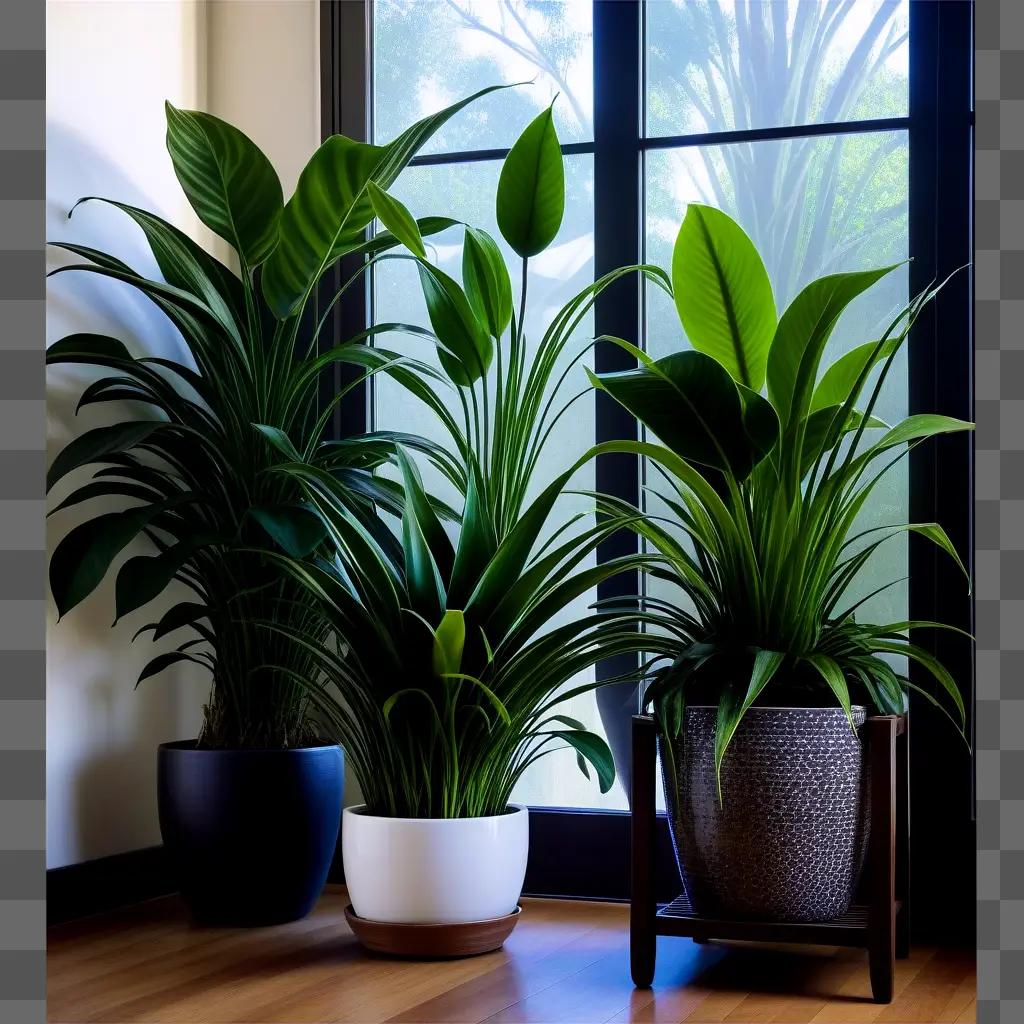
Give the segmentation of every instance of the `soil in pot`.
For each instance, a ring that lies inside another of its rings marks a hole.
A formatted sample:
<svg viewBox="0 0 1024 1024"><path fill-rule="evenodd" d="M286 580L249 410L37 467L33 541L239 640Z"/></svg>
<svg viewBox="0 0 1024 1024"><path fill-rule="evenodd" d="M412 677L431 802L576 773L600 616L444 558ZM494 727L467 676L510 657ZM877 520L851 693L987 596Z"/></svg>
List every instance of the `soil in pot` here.
<svg viewBox="0 0 1024 1024"><path fill-rule="evenodd" d="M341 817L343 785L343 755L337 745L287 750L197 750L194 740L161 745L158 755L158 798L161 832L183 897L195 919L205 924L264 925L299 919L309 913L323 889L335 851Z"/></svg>
<svg viewBox="0 0 1024 1024"><path fill-rule="evenodd" d="M853 733L841 708L751 708L740 723L722 763L720 804L716 790L714 760L716 707L691 706L686 710L680 735L673 740L675 778L662 751L662 764L672 836L681 877L693 907L698 914L789 921L826 921L842 916L852 901L866 853L869 815L866 766L861 739ZM858 727L866 720L865 708L856 707L853 718Z"/></svg>

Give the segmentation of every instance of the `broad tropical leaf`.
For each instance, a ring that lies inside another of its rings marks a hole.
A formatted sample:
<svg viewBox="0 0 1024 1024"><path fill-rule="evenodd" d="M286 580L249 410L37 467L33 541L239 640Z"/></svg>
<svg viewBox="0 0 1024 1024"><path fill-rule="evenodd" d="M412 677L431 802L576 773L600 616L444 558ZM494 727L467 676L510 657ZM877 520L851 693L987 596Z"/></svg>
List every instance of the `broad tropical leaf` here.
<svg viewBox="0 0 1024 1024"><path fill-rule="evenodd" d="M366 185L371 181L385 192L420 148L449 119L469 103L501 86L482 90L416 123L385 147L356 142L340 135L327 138L305 167L281 217L279 243L263 271L262 288L268 304L278 318L288 318L310 293L325 270L346 252L354 251L364 245L364 230L374 216Z"/></svg>
<svg viewBox="0 0 1024 1024"><path fill-rule="evenodd" d="M267 157L243 132L208 113L178 109L168 102L166 106L167 124L167 145L178 180L200 220L234 247L246 267L255 268L267 259L276 245L278 224L284 202L279 179Z"/></svg>
<svg viewBox="0 0 1024 1024"><path fill-rule="evenodd" d="M515 252L524 259L539 254L552 242L560 227L564 211L564 169L559 141L554 127L552 110L550 106L535 118L520 136L505 159L499 180L496 202L497 223L502 235Z"/></svg>
<svg viewBox="0 0 1024 1024"><path fill-rule="evenodd" d="M700 204L690 204L676 239L672 260L672 283L677 308L684 329L693 347L717 360L737 382L759 392L763 388L768 359L776 324L776 310L771 284L760 256L749 238L736 222L720 211Z"/></svg>

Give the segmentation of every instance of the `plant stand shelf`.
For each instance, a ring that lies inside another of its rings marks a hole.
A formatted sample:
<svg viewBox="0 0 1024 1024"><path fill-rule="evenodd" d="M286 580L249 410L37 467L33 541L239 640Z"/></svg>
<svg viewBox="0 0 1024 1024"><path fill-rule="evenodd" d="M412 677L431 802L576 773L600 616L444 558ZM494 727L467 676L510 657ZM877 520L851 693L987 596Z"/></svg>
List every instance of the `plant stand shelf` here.
<svg viewBox="0 0 1024 1024"><path fill-rule="evenodd" d="M909 955L909 907L907 897L909 849L909 825L907 721L905 716L874 716L865 723L871 810L870 832L861 899L841 917L829 922L784 922L712 917L695 914L685 893L659 909L655 897L655 788L657 757L656 729L652 716L638 715L633 720L631 959L632 978L637 987L649 987L654 979L657 935L688 937L697 942L719 939L844 946L867 949L873 1000L884 1004L892 1001L895 960Z"/></svg>

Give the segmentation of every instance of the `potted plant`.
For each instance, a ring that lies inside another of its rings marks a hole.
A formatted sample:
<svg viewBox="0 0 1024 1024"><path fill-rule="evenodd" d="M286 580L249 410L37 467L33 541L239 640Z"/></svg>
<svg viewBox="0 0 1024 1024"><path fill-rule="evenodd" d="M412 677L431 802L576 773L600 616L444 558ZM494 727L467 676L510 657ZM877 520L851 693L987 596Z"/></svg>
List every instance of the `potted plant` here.
<svg viewBox="0 0 1024 1024"><path fill-rule="evenodd" d="M571 613L571 602L640 557L587 566L588 556L623 523L604 520L557 522L553 510L576 470L602 449L591 449L551 479L539 479L538 462L553 425L589 388L564 398L571 371L593 344L592 338L570 352L575 330L603 288L636 269L663 278L661 271L626 267L587 287L557 313L539 341L529 346L524 328L529 260L550 245L560 226L565 201L562 159L549 108L528 126L505 159L496 196L497 222L507 243L523 261L523 291L515 311L509 273L496 242L484 231L465 227L461 284L430 262L408 212L389 196L377 205L386 225L403 237L410 254L382 258L415 259L431 327L423 332L435 345L449 387L440 415L450 443L443 457L428 454L460 498L458 516L448 529L431 506L416 462L399 446L396 456L406 502L394 537L373 536L336 495L335 481L316 466L296 463L278 470L302 480L335 545L336 560L311 564L280 556L314 596L340 642L336 650L307 643L333 687L310 691L338 734L366 803L345 810L342 833L345 874L356 922L414 925L460 924L508 917L515 912L527 864L528 811L510 803L513 789L527 767L555 746L570 744L585 775L593 768L603 792L611 786L615 772L607 743L558 709L563 700L598 685L587 681L563 692L563 685L604 657L638 647L635 617L623 610L601 608L589 614ZM501 933L471 951L500 945Z"/></svg>
<svg viewBox="0 0 1024 1024"><path fill-rule="evenodd" d="M850 906L866 835L861 749L856 732L868 709L901 715L910 681L903 666L908 658L933 676L944 707L962 732L965 708L955 681L927 650L909 641L909 631L952 627L929 622L864 622L857 613L867 599L847 596L873 554L893 536L914 532L957 557L945 532L935 522L863 527L859 518L879 481L912 447L937 434L972 429L971 424L944 416L917 413L890 427L874 416L880 389L919 312L935 291L916 297L880 337L854 348L821 371L826 344L846 305L895 268L833 274L810 283L778 318L770 282L754 245L735 222L716 209L691 204L675 242L671 275L676 307L691 347L656 360L621 340L639 367L593 379L662 441L629 445L659 473L665 517L616 507L663 561L656 571L677 585L681 601L648 600L647 613L673 641L647 692L658 723L665 784L677 859L688 895L696 912L806 921L836 918Z"/></svg>
<svg viewBox="0 0 1024 1024"><path fill-rule="evenodd" d="M180 361L133 354L116 338L74 333L49 347L49 365L99 366L104 373L85 387L78 406L128 402L140 415L87 431L67 444L49 467L48 489L83 467L93 468L91 481L77 485L52 511L99 499L118 505L71 529L51 554L49 583L60 617L93 592L124 548L140 539L151 549L127 559L116 572L115 600L117 620L173 590L174 604L135 634L175 643L145 665L138 684L181 661L210 672L212 685L198 739L162 745L157 759L160 826L185 898L198 918L249 924L286 920L306 914L320 893L335 849L342 801L343 756L316 699L317 661L304 646L255 625L270 618L322 645L329 631L308 593L267 556L275 550L306 558L321 549L326 537L322 522L304 502L294 480L268 472L282 450L316 460L335 482L334 498L370 533L381 531L378 508L402 508L401 487L373 475L399 441L412 448L429 444L405 435L373 433L336 442L322 439L334 408L350 391L344 388L321 410L316 399L323 372L337 363L349 363L365 376L385 371L417 388L407 360L362 341L320 352L321 331L335 297L323 308L316 295L320 279L346 252L374 256L398 243L389 231L367 239L373 189L388 187L421 145L473 96L413 125L387 146L370 146L334 135L310 158L288 203L269 159L242 132L211 115L167 106L167 145L177 178L200 220L234 248L237 271L217 261L177 228L147 211L107 199L141 227L164 280L150 280L109 254L67 242L58 247L84 260L52 271L94 274L128 284L153 301L179 332L189 355ZM426 234L452 222L433 218L416 228ZM371 259L337 292L352 286Z"/></svg>

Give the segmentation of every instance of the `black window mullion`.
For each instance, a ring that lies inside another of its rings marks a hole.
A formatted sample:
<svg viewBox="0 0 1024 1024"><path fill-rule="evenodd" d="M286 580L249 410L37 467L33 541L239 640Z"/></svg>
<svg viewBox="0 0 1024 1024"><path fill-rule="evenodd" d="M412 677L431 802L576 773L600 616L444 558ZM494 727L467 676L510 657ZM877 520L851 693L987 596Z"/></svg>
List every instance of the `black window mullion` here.
<svg viewBox="0 0 1024 1024"><path fill-rule="evenodd" d="M372 0L349 0L343 3L322 0L320 7L321 93L321 139L340 133L358 141L371 141L370 69L372 65ZM328 313L320 339L320 350L328 350L357 335L369 326L371 311L371 272L364 272L362 280L353 285ZM365 381L356 385L335 409L329 429L332 437L339 438L358 435L369 429L372 421L369 389ZM346 256L324 276L317 289L317 319L321 316L343 283L359 270L364 262L363 255ZM356 381L362 372L357 366L336 363L321 379L320 402L325 405L347 385Z"/></svg>
<svg viewBox="0 0 1024 1024"><path fill-rule="evenodd" d="M972 4L967 0L910 0L910 291L912 295L972 262ZM973 775L971 758L937 710L915 693L911 697L910 778L913 838L910 880L917 932L967 942L974 926L974 878ZM972 274L962 268L917 320L908 346L909 412L934 412L973 420ZM970 568L973 556L973 434L953 434L917 447L910 455L910 521L941 523ZM945 622L973 634L973 603L962 575L950 559L922 538L911 536L909 547L909 618ZM974 664L972 642L951 632L916 631L913 640L937 655L963 690L968 713L968 737L973 727ZM911 679L933 691L934 680L911 665Z"/></svg>
<svg viewBox="0 0 1024 1024"><path fill-rule="evenodd" d="M640 262L641 246L641 24L641 0L596 1L593 6L594 126L594 279L622 266ZM640 344L640 282L630 275L603 292L595 302L595 336L612 335ZM630 713L635 710L635 687L628 684L597 691L605 726L617 754L617 766L628 793L628 762ZM638 459L631 455L601 455L596 466L596 488L638 505L640 498ZM637 437L637 424L631 415L602 391L595 394L597 441ZM610 342L601 342L595 348L594 359L597 372L614 372L636 365L626 352ZM637 551L638 537L622 530L598 549L599 562ZM638 573L626 573L598 587L600 599L640 593ZM609 659L598 666L598 678L611 678L635 667L636 657Z"/></svg>

